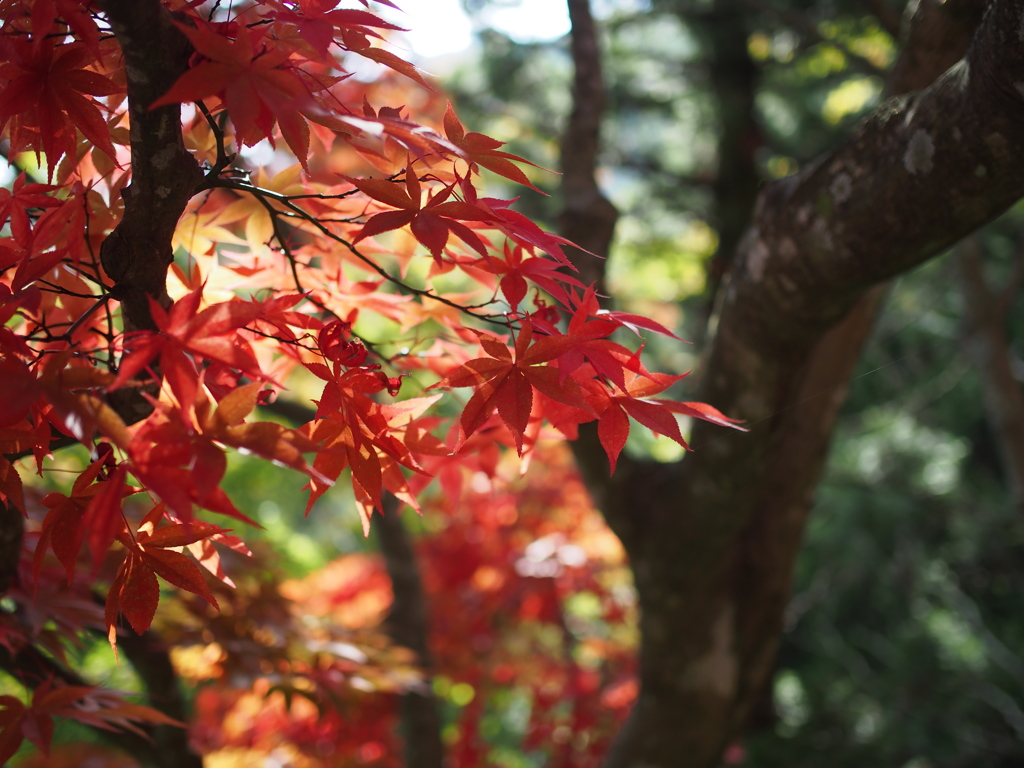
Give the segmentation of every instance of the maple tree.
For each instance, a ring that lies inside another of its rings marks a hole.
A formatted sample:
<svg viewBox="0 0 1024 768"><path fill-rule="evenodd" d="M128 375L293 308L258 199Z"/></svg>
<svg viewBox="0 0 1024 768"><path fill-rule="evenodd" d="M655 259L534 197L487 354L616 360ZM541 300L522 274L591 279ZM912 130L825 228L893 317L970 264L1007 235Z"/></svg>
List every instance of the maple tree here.
<svg viewBox="0 0 1024 768"><path fill-rule="evenodd" d="M469 131L424 76L387 47L399 17L378 15L385 2L296 1L0 0L0 123L13 174L0 194L0 329L1 559L0 664L25 685L0 700L2 752L47 746L55 717L107 736L142 764L198 766L201 752L229 765L272 759L303 765L399 764L398 701L409 765L478 764L493 757L503 718L515 720L524 743L570 764L713 766L738 759L737 739L769 691L796 553L845 387L884 290L876 285L932 256L1024 195L1019 105L1021 5L1010 0L922 0L886 87L893 100L801 174L766 184L760 174L753 37L734 0L649 3L707 35L712 88L722 87L721 175L713 182L719 239L711 282L724 278L700 397L755 427L747 434L725 429L716 410L664 396L678 376L653 372L632 331L663 333L661 326L607 306L600 259L608 253L616 213L595 182L602 99L599 47L587 0L571 0L574 103L561 148L566 211L556 236L478 186L491 173L528 195L544 176L493 138ZM227 492L229 460L242 453L307 477L312 516L321 518L331 484L347 486L384 556L352 555L300 580L284 580L248 521L271 522ZM72 668L86 632L113 641L155 710L95 686ZM622 449L634 421L682 444L678 415L699 417L686 439L701 448L683 462L649 463ZM95 745L29 755L27 765L130 764ZM573 453L619 543L599 527L565 454L547 446L547 437L577 436ZM393 527L399 502L429 511L416 548ZM540 479L531 490L509 490L503 483L530 462ZM636 601L620 599L629 559ZM177 681L194 682L191 714ZM415 599L418 557L427 607ZM315 408L295 407L293 391L311 398ZM443 632L425 630L427 609Z"/></svg>
<svg viewBox="0 0 1024 768"><path fill-rule="evenodd" d="M501 141L468 130L416 69L387 49L383 36L400 27L373 12L388 0L344 10L331 0L263 0L231 4L175 0L8 0L0 4L0 119L15 180L2 194L3 236L0 240L0 369L6 394L0 404L0 494L12 532L29 521L8 575L17 610L5 613L0 642L18 665L42 647L59 660L74 631L99 624L115 650L155 624L163 581L216 607L247 598L223 589L234 582L225 558L251 554L241 535L205 520L203 509L241 527L257 523L222 490L230 448L307 475L309 509L346 471L366 533L390 498L418 509L423 491L436 475L450 492L468 472L498 480L497 446L512 447L525 464L543 439L576 437L580 426L594 421L613 471L633 420L687 448L677 415L737 426L711 406L657 397L682 377L647 370L639 332L672 333L651 319L601 308L594 287L581 283L565 250L573 245L513 210L514 200L486 197L477 189L483 170L534 190L521 158L500 149ZM88 687L54 670L22 679L35 690L30 702L2 697L0 760L9 758L24 738L47 751L54 715L128 731L178 718ZM24 473L49 477L61 449L80 443L90 454L69 485L41 495ZM310 393L316 407L293 426L253 418L257 406L273 404L286 389ZM337 691L328 674L347 662L294 658L281 662L296 676ZM571 667L568 688L578 692L577 724L588 718L600 683L584 670ZM560 610L554 593L528 610L553 622ZM55 632L25 617L43 606L57 626ZM401 78L419 86L417 111L401 105L409 92ZM460 764L476 764L469 739Z"/></svg>

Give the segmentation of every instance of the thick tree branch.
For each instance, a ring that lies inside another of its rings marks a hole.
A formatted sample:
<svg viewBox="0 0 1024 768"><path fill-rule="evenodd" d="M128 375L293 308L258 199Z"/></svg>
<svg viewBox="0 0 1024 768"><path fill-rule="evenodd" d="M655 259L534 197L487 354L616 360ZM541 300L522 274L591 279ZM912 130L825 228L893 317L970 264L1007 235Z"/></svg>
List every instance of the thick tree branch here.
<svg viewBox="0 0 1024 768"><path fill-rule="evenodd" d="M849 141L805 173L770 188L761 200L757 228L751 233L742 275L731 285L727 311L742 313L744 326L763 328L759 341L779 350L807 345L823 326L836 322L867 288L917 265L1005 210L1021 195L1020 159L1024 150L1024 95L1012 85L1024 76L1024 49L1013 25L1019 21L1019 7L1012 3L993 3L967 58L926 90L905 99L889 101L857 129Z"/></svg>
<svg viewBox="0 0 1024 768"><path fill-rule="evenodd" d="M166 93L188 66L191 47L186 37L175 26L171 15L159 0L101 0L100 5L112 26L124 55L127 77L131 148L132 182L123 192L125 211L122 220L101 247L101 263L115 285L113 293L121 302L126 331L153 327L148 305L151 297L167 307L169 302L164 281L173 257L171 239L178 222L202 175L198 164L183 144L179 105L174 104L150 110L149 105Z"/></svg>
<svg viewBox="0 0 1024 768"><path fill-rule="evenodd" d="M173 259L171 240L178 221L202 176L196 160L185 150L180 121L179 104L149 110L150 105L167 91L187 68L191 49L186 37L174 26L171 15L159 0L98 0L98 4L107 17L120 44L126 67L130 129L132 182L123 191L125 215L101 247L100 257L105 272L115 282L110 294L120 301L125 331L154 327L149 307L151 298L169 306L165 285L166 273ZM125 638L122 646L146 684L155 706L176 719L185 720L185 707L169 657L151 635ZM187 730L178 728L154 728L155 744L131 734L117 734L114 741L147 766L185 768L202 765L202 759L189 748ZM30 676L32 686L54 674L68 681L68 674L32 648L25 648L15 659L5 659ZM137 390L111 398L126 421L136 421L152 409Z"/></svg>
<svg viewBox="0 0 1024 768"><path fill-rule="evenodd" d="M192 46L175 24L171 14L159 0L99 0L100 9L106 14L118 40L125 62L130 128L132 181L123 191L124 216L100 247L100 261L114 284L110 294L120 302L124 332L154 328L149 302L154 299L166 308L171 303L166 291L166 275L173 258L172 236L188 202L203 177L198 164L184 146L178 103L149 109L187 69ZM125 421L132 424L148 415L152 407L138 388L123 388L110 395L111 403Z"/></svg>

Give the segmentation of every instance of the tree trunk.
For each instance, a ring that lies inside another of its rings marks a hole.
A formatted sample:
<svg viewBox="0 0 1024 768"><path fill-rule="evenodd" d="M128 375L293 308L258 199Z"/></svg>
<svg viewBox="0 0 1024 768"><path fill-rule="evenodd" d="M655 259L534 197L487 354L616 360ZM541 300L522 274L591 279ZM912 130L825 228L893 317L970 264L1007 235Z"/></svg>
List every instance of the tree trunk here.
<svg viewBox="0 0 1024 768"><path fill-rule="evenodd" d="M969 358L979 372L987 421L998 446L1001 465L1016 508L1024 513L1024 390L1013 369L1013 356L1006 329L1009 310L1024 278L1024 249L1019 248L1015 256L1014 273L1005 290L997 293L990 288L983 272L981 246L978 238L972 237L960 244L956 254L964 303L966 330L964 346Z"/></svg>
<svg viewBox="0 0 1024 768"><path fill-rule="evenodd" d="M425 677L420 685L401 694L401 729L405 747L405 768L442 768L445 763L445 751L441 736L442 721L439 704L431 686L432 682L433 664L428 645L429 627L426 600L422 585L418 563L411 539L400 515L402 504L390 493L384 499L385 508L383 516L374 519L374 526L392 585L394 598L387 621L388 632L396 643L414 651Z"/></svg>
<svg viewBox="0 0 1024 768"><path fill-rule="evenodd" d="M690 441L695 449L679 466L625 461L611 480L593 430L583 430L576 452L600 507L630 555L641 605L641 689L635 709L607 760L606 766L714 768L724 749L741 731L752 707L769 684L801 536L849 378L883 296L885 281L927 260L1006 209L1024 193L1024 90L1015 84L1024 81L1024 6L1008 0L989 4L967 57L918 94L888 101L841 146L797 176L775 183L760 194L752 228L738 249L734 270L722 293L700 397L733 416L747 419L751 431L742 435L697 422ZM907 38L908 56L894 71L889 92L900 93L926 86L962 54L985 4L974 0L921 2Z"/></svg>

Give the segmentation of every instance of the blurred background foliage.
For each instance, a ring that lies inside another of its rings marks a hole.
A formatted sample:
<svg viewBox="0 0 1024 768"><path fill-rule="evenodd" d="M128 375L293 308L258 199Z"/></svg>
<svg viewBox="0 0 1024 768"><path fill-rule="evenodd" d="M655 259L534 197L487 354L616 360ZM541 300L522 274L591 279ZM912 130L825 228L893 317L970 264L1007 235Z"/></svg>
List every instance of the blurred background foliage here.
<svg viewBox="0 0 1024 768"><path fill-rule="evenodd" d="M968 357L961 276L947 255L897 281L855 378L805 539L772 694L758 729L747 737L744 765L762 768L809 766L1020 766L1024 758L1024 522L1014 505L983 404L981 373ZM716 248L737 238L734 190L794 174L840 140L863 115L880 104L886 70L896 58L900 2L715 0L649 0L593 3L603 25L604 66L609 98L603 137L602 187L622 213L608 267L610 289L620 304L651 314L698 342L703 339L714 291ZM482 25L475 59L457 66L444 82L465 121L483 132L509 139L512 151L557 169L558 136L570 108L571 61L565 39L545 43L516 40ZM1024 254L1024 208L1019 205L976 237L990 284L1004 286ZM1018 382L1024 379L1024 310L1018 300L1007 315L1007 332ZM666 367L699 369L700 348L652 342ZM561 204L557 177L537 177L552 197L522 201L553 227ZM752 87L747 124L729 115L745 97L729 90L739 81ZM516 3L466 0L480 26L487 6ZM736 26L741 28L746 50L727 50ZM651 444L633 439L630 450L649 451ZM753 159L748 170L736 158L746 153Z"/></svg>

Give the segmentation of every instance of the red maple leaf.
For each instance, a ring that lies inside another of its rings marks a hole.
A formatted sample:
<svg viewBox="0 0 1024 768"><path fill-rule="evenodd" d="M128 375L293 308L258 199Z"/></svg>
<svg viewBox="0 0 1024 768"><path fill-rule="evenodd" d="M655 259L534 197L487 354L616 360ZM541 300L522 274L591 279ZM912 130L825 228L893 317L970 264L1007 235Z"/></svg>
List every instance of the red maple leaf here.
<svg viewBox="0 0 1024 768"><path fill-rule="evenodd" d="M26 176L24 170L14 181L11 189L0 188L0 224L9 221L14 240L23 247L29 247L31 240L31 227L28 211L32 209L58 207L62 205L61 201L52 196L55 186L39 183L26 183Z"/></svg>
<svg viewBox="0 0 1024 768"><path fill-rule="evenodd" d="M95 21L87 10L88 0L34 0L32 7L32 32L35 37L49 37L55 32L62 21L81 40L86 44L91 52L98 58L100 33Z"/></svg>
<svg viewBox="0 0 1024 768"><path fill-rule="evenodd" d="M461 187L466 201L476 206L489 215L491 224L506 233L513 241L523 246L532 253L537 249L545 252L572 270L577 271L563 250L562 246L580 247L565 238L545 231L526 216L509 208L516 200L504 200L493 198L478 198L472 185L463 180Z"/></svg>
<svg viewBox="0 0 1024 768"><path fill-rule="evenodd" d="M159 496L176 515L185 520L192 520L194 504L257 527L256 523L238 509L219 485L227 468L227 459L223 449L208 435L201 432L180 415L180 411L159 403L157 411L136 430L128 447L131 471L147 488ZM197 405L197 414L202 424L208 421L208 407L204 397Z"/></svg>
<svg viewBox="0 0 1024 768"><path fill-rule="evenodd" d="M577 306L565 334L574 340L558 363L564 375L570 375L586 362L592 366L595 372L611 381L622 391L626 388L626 371L637 373L642 371L639 354L607 338L622 325L600 310L594 289L589 287L582 298L574 299Z"/></svg>
<svg viewBox="0 0 1024 768"><path fill-rule="evenodd" d="M45 152L51 177L63 155L74 156L77 142L76 127L95 146L116 161L115 153L107 125L96 102L86 96L107 96L123 90L105 76L85 68L92 58L92 53L84 43L61 43L59 34L52 37L34 36L32 40L5 35L0 43L2 56L8 61L0 65L0 81L7 81L0 95L0 130L14 118L11 134L12 152L28 149ZM29 129L30 125L38 129L38 133Z"/></svg>
<svg viewBox="0 0 1024 768"><path fill-rule="evenodd" d="M252 146L264 138L273 139L275 122L280 127L281 135L305 168L309 144L309 127L301 112L316 106L299 70L291 61L292 53L282 48L275 48L272 41L243 24L233 24L234 41L205 27L179 26L203 58L179 78L168 92L155 101L150 108L182 102L193 102L216 95L226 107L236 131L238 145Z"/></svg>
<svg viewBox="0 0 1024 768"><path fill-rule="evenodd" d="M502 276L499 282L500 289L514 311L522 301L528 292L528 280L544 290L555 299L567 307L571 305L569 296L561 283L583 289L583 284L573 277L560 271L563 265L542 256L532 256L524 258L524 249L520 244L512 248L506 241L504 251L504 261L490 256L478 261L481 267Z"/></svg>
<svg viewBox="0 0 1024 768"><path fill-rule="evenodd" d="M44 553L50 547L66 570L68 584L72 582L77 558L87 531L95 570L123 523L121 512L121 499L140 490L124 483L125 465L118 465L108 478L104 476L112 463L110 453L104 453L76 478L70 496L55 492L44 497L43 503L49 510L44 520L41 535L35 551L33 565L34 577L38 581Z"/></svg>
<svg viewBox="0 0 1024 768"><path fill-rule="evenodd" d="M423 87L430 91L435 90L423 77L415 66L383 48L371 45L368 36L376 37L380 36L364 28L353 26L340 26L338 30L340 38L338 42L340 46L351 52L369 59L392 69L413 80Z"/></svg>
<svg viewBox="0 0 1024 768"><path fill-rule="evenodd" d="M173 585L199 596L216 608L218 604L196 562L175 549L224 533L224 529L199 521L177 522L157 527L164 514L163 505L158 505L145 516L134 536L129 530L122 531L118 538L128 551L111 585L106 602L105 615L109 641L116 652L116 622L118 613L122 613L139 635L150 627L159 602L159 589L157 575Z"/></svg>
<svg viewBox="0 0 1024 768"><path fill-rule="evenodd" d="M48 755L54 732L53 717L69 718L111 731L129 730L138 734L143 733L134 723L150 723L185 727L184 723L175 720L147 706L125 702L120 695L110 691L100 691L92 686L55 686L53 680L46 680L33 691L31 704L27 706L18 698L8 695L0 696L0 764L5 764L17 751L23 740L27 739L44 754Z"/></svg>
<svg viewBox="0 0 1024 768"><path fill-rule="evenodd" d="M589 400L600 413L598 428L599 439L607 454L612 473L630 432L629 416L657 434L667 436L686 450L690 448L681 433L675 413L746 431L739 421L725 416L715 408L702 403L681 403L666 399L650 397L664 391L688 374L674 375L655 373L642 370L638 373L625 371L625 387L620 391L614 391L593 380L586 382L586 391Z"/></svg>
<svg viewBox="0 0 1024 768"><path fill-rule="evenodd" d="M415 398L390 405L377 404L370 396L390 388L393 395L398 390L383 372L362 368L352 368L342 373L336 362L334 372L323 364L309 363L306 368L327 382L318 405L316 421L305 429L310 440L321 446L312 466L316 472L311 481L307 512L345 468L351 468L353 485L363 519L364 531L368 531L369 515L374 508L382 509L381 494L385 488L404 498L410 498L406 481L399 469L399 465L418 472L422 471L409 449L396 434L399 428L437 399L437 397Z"/></svg>
<svg viewBox="0 0 1024 768"><path fill-rule="evenodd" d="M531 322L524 319L514 346L515 357L503 341L484 333L478 333L481 346L489 356L468 361L435 386L474 387L476 391L466 405L460 421L465 439L473 434L496 411L513 436L519 455L523 453L523 439L533 405L534 388L554 401L589 412L593 410L583 397L578 383L572 378L561 375L559 369L548 364L564 354L578 341L563 334L534 337Z"/></svg>
<svg viewBox="0 0 1024 768"><path fill-rule="evenodd" d="M311 473L302 453L315 452L316 446L295 430L273 422L245 422L245 417L249 415L256 406L263 386L261 382L254 382L235 389L225 396L211 413L203 400L202 408L197 408L198 421L204 437L261 457L278 464L287 466L302 472Z"/></svg>
<svg viewBox="0 0 1024 768"><path fill-rule="evenodd" d="M176 397L183 413L187 415L195 402L198 389L198 374L195 364L186 353L206 359L219 361L256 379L265 379L247 343L237 335L237 331L259 316L264 311L260 303L235 300L212 305L197 314L203 292L201 288L181 298L167 311L154 301L150 301L151 313L159 332L137 331L126 339L127 354L121 362L116 379L110 385L110 390L125 386L159 357L161 371Z"/></svg>
<svg viewBox="0 0 1024 768"><path fill-rule="evenodd" d="M316 51L319 56L328 57L330 45L335 42L336 35L345 30L350 30L365 36L380 37L372 28L386 29L396 31L408 31L398 26L390 23L366 11L336 8L337 3L331 0L300 0L298 12L275 0L271 0L272 4L281 10L266 14L266 18L272 18L282 23L294 25L302 36Z"/></svg>
<svg viewBox="0 0 1024 768"><path fill-rule="evenodd" d="M407 166L404 185L380 179L359 179L342 176L363 192L378 201L399 209L376 214L369 218L353 242L357 243L364 238L410 225L413 235L439 260L451 231L482 255L487 255L487 248L477 234L459 221L488 221L494 218L479 207L457 200L449 201L457 182L447 185L439 193L428 195L426 205L422 205L422 192L420 182L413 169L411 159Z"/></svg>
<svg viewBox="0 0 1024 768"><path fill-rule="evenodd" d="M458 118L449 101L444 118L444 129L448 140L460 150L472 167L481 166L509 179L529 187L542 194L546 194L531 183L523 171L513 163L520 162L536 167L540 167L519 156L499 150L505 143L476 132L467 133L464 126Z"/></svg>

